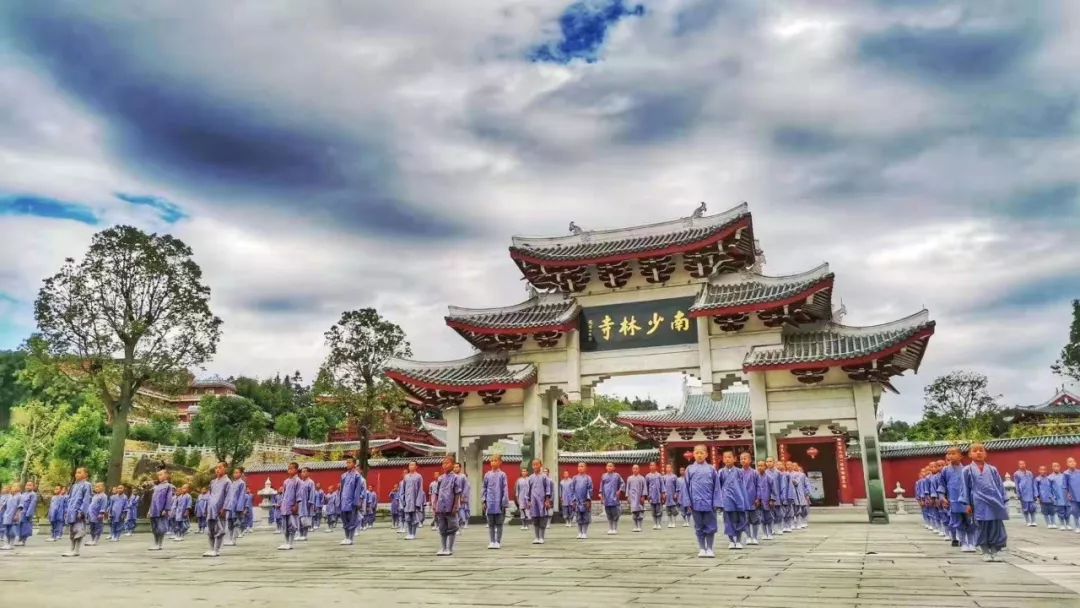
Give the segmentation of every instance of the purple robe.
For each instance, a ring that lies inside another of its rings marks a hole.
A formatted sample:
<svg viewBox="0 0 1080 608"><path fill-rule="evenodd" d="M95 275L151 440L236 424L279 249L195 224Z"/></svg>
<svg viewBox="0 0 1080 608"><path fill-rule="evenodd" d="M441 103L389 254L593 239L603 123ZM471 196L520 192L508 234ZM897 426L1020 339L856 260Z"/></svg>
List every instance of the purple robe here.
<svg viewBox="0 0 1080 608"><path fill-rule="evenodd" d="M91 484L87 481L80 481L72 484L70 488L67 496L65 516L65 522L70 525L75 523L81 519L85 520L88 513L92 495L92 491Z"/></svg>
<svg viewBox="0 0 1080 608"><path fill-rule="evenodd" d="M641 512L645 510L643 498L647 495L647 482L646 478L640 475L631 475L626 479L625 486L625 491L631 512Z"/></svg>
<svg viewBox="0 0 1080 608"><path fill-rule="evenodd" d="M118 522L123 520L127 509L127 498L121 494L119 495L114 495L109 498L107 509L111 522Z"/></svg>
<svg viewBox="0 0 1080 608"><path fill-rule="evenodd" d="M485 510L486 514L503 514L510 504L508 492L508 480L506 474L501 470L491 470L484 474L482 489L482 500L485 506Z"/></svg>
<svg viewBox="0 0 1080 608"><path fill-rule="evenodd" d="M366 486L366 481L360 473L355 468L342 474L339 493L340 499L340 504L339 508L341 512L350 512L355 510L362 505L363 499L363 493Z"/></svg>
<svg viewBox="0 0 1080 608"><path fill-rule="evenodd" d="M551 499L554 491L553 484L550 478L542 474L534 474L529 477L525 486L522 502L522 506L529 514L530 518L537 519L548 516L547 512L546 501Z"/></svg>
<svg viewBox="0 0 1080 608"><path fill-rule="evenodd" d="M600 486L600 496L605 507L619 506L620 502L620 493L624 490L625 484L623 478L615 471L610 473L606 473L602 476Z"/></svg>
<svg viewBox="0 0 1080 608"><path fill-rule="evenodd" d="M745 487L742 482L742 474L740 469L724 467L717 472L721 487L721 507L725 512L744 511L749 510L745 491Z"/></svg>
<svg viewBox="0 0 1080 608"><path fill-rule="evenodd" d="M1009 516L1006 506L1006 496L1001 478L996 468L986 462L980 472L976 463L971 463L964 468L964 479L967 494L971 501L975 521L998 520L1008 520Z"/></svg>
<svg viewBox="0 0 1080 608"><path fill-rule="evenodd" d="M753 467L740 469L741 473L741 482L744 487L744 492L746 496L747 506L746 510L755 510L759 498L758 493L759 475Z"/></svg>
<svg viewBox="0 0 1080 608"><path fill-rule="evenodd" d="M161 517L166 514L174 498L175 488L170 482L162 482L154 486L152 493L149 509L149 517Z"/></svg>
<svg viewBox="0 0 1080 608"><path fill-rule="evenodd" d="M594 492L594 486L592 478L588 474L582 473L572 478L570 487L571 501L571 506L578 512L585 512L589 511L591 507L590 503Z"/></svg>
<svg viewBox="0 0 1080 608"><path fill-rule="evenodd" d="M440 514L452 514L457 512L460 506L460 498L464 490L463 477L455 474L451 471L440 476L436 483L434 494L433 508L435 513Z"/></svg>
<svg viewBox="0 0 1080 608"><path fill-rule="evenodd" d="M279 505L279 510L280 514L287 517L295 515L294 511L298 509L299 489L302 480L295 476L291 476L284 481L281 501Z"/></svg>
<svg viewBox="0 0 1080 608"><path fill-rule="evenodd" d="M1017 494L1021 502L1034 502L1035 498L1034 476L1030 470L1017 470L1013 475L1013 479L1016 485Z"/></svg>
<svg viewBox="0 0 1080 608"><path fill-rule="evenodd" d="M226 509L231 512L238 513L243 510L243 495L247 493L246 484L246 479L242 478L230 481L226 501Z"/></svg>
<svg viewBox="0 0 1080 608"><path fill-rule="evenodd" d="M228 491L231 484L227 477L216 478L211 481L207 497L206 512L206 517L208 521L215 521L224 516Z"/></svg>
<svg viewBox="0 0 1080 608"><path fill-rule="evenodd" d="M708 463L699 464L695 462L687 467L685 473L687 497L683 504L698 512L714 512L716 508L721 508L723 504L722 486L716 470Z"/></svg>
<svg viewBox="0 0 1080 608"><path fill-rule="evenodd" d="M192 506L191 494L185 494L176 496L176 502L174 511L172 514L172 518L176 521L182 521L187 520L189 512Z"/></svg>
<svg viewBox="0 0 1080 608"><path fill-rule="evenodd" d="M662 475L658 472L650 472L644 476L646 484L646 492L648 501L653 504L661 503L662 497Z"/></svg>
<svg viewBox="0 0 1080 608"><path fill-rule="evenodd" d="M418 473L413 472L406 475L401 483L402 507L403 513L409 513L418 511L423 512L425 501L422 476Z"/></svg>
<svg viewBox="0 0 1080 608"><path fill-rule="evenodd" d="M666 506L674 506L678 503L676 502L677 486L677 476L672 473L663 474L661 482L662 497Z"/></svg>
<svg viewBox="0 0 1080 608"><path fill-rule="evenodd" d="M560 488L560 502L562 507L568 507L571 505L570 496L570 487L573 482L572 478L561 479L559 484Z"/></svg>

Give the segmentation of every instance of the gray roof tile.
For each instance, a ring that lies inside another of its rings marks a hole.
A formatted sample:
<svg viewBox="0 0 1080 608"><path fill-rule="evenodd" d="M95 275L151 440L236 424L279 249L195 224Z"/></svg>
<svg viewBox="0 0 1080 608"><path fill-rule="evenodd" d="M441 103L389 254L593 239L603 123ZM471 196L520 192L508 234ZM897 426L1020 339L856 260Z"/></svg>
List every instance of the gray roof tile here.
<svg viewBox="0 0 1080 608"><path fill-rule="evenodd" d="M929 312L925 310L910 316L890 323L865 327L847 326L832 322L803 326L797 328L785 327L782 346L761 346L753 348L744 361L744 368L764 368L797 364L808 364L855 359L872 355L892 348L921 333L932 332L935 325L929 318Z"/></svg>
<svg viewBox="0 0 1080 608"><path fill-rule="evenodd" d="M410 379L434 385L450 387L468 387L499 384L515 384L528 385L536 380L536 368L531 364L510 364L508 357L503 354L479 353L470 357L453 361L435 362L415 361L395 358L386 364L387 375L398 381Z"/></svg>
<svg viewBox="0 0 1080 608"><path fill-rule="evenodd" d="M585 261L633 253L646 253L675 246L689 245L706 239L751 216L747 204L743 203L727 211L710 216L692 217L654 224L629 228L587 231L562 237L513 237L511 252L516 252L534 259L557 261Z"/></svg>
<svg viewBox="0 0 1080 608"><path fill-rule="evenodd" d="M748 392L726 391L720 401L715 401L708 395L688 395L683 408L643 412L622 412L617 418L620 422L633 425L638 424L652 426L660 426L664 425L681 426L700 424L750 423L751 417Z"/></svg>
<svg viewBox="0 0 1080 608"><path fill-rule="evenodd" d="M720 311L761 304L766 305L792 298L828 281L834 277L827 264L823 264L807 272L793 275L773 277L745 271L733 273L720 273L711 277L709 282L703 287L690 312ZM825 310L827 315L832 310Z"/></svg>
<svg viewBox="0 0 1080 608"><path fill-rule="evenodd" d="M575 299L566 297L561 294L542 294L525 302L511 306L480 309L473 309L449 306L449 313L444 319L452 326L459 324L478 328L501 329L526 329L555 326L572 325L581 309Z"/></svg>

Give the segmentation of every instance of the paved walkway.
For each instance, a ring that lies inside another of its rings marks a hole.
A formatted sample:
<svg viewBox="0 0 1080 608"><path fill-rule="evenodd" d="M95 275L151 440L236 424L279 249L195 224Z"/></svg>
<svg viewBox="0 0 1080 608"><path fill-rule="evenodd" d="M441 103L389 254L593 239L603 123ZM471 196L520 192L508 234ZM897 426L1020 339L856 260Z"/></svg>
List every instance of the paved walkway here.
<svg viewBox="0 0 1080 608"><path fill-rule="evenodd" d="M339 535L318 533L291 553L273 550L281 538L265 531L250 535L220 559L201 559L205 539L195 536L182 543L168 542L164 553L146 552L146 533L85 549L81 559L62 560L62 546L33 538L31 546L0 554L0 605L27 608L67 605L102 605L192 607L253 605L342 607L402 605L572 606L730 606L763 608L928 607L961 608L1080 607L1080 535L1010 524L1010 548L1005 563L983 563L979 555L959 553L921 527L917 516L898 517L888 527L845 522L853 517L823 512L809 528L771 543L737 552L721 549L716 560L698 559L689 527L607 537L602 532L585 542L574 540L574 530L553 526L546 546L532 546L528 533L509 527L501 551L486 550L486 529L474 525L461 537L455 557L435 558L437 539L427 528L417 541L406 542L385 527L360 534L358 547L338 547Z"/></svg>

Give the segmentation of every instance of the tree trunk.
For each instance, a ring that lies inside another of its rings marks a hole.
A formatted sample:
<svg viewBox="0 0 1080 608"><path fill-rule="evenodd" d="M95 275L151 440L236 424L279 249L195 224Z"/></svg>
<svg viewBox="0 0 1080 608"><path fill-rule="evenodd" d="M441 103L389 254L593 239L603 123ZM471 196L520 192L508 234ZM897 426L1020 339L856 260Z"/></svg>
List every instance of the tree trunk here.
<svg viewBox="0 0 1080 608"><path fill-rule="evenodd" d="M128 433L128 426L127 422L129 407L119 403L112 426L112 432L110 442L110 455L106 481L107 487L114 487L120 484L121 480L126 438Z"/></svg>
<svg viewBox="0 0 1080 608"><path fill-rule="evenodd" d="M360 446L358 456L359 462L362 474L366 480L369 472L369 430L366 425L358 424Z"/></svg>

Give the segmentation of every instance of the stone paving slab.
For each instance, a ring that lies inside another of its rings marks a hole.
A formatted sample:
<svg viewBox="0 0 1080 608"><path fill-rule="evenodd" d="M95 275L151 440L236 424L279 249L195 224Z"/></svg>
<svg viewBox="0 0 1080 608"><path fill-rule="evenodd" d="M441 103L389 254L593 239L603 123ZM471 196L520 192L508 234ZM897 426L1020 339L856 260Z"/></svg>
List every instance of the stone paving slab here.
<svg viewBox="0 0 1080 608"><path fill-rule="evenodd" d="M573 539L574 530L555 525L545 546L531 546L529 533L509 527L502 551L486 550L486 529L474 525L459 538L457 556L435 558L437 538L426 528L418 541L406 542L385 527L360 534L355 548L338 546L339 535L318 533L289 553L274 550L281 538L267 532L256 532L215 560L200 558L206 542L196 535L181 543L169 542L162 553L147 552L145 533L84 550L84 557L69 561L57 557L66 547L31 539L31 546L0 554L0 606L28 608L84 603L91 597L95 605L131 604L134 597L140 607L217 607L272 603L293 606L557 606L561 608L580 606L737 606L741 608L891 608L939 606L953 608L1080 607L1080 536L1009 524L1011 550L1004 563L984 563L978 555L960 553L921 527L918 517L897 518L888 526L845 522L845 514L832 513L806 530L742 551L719 550L717 560L698 559L691 529L683 528L596 537L584 542Z"/></svg>

